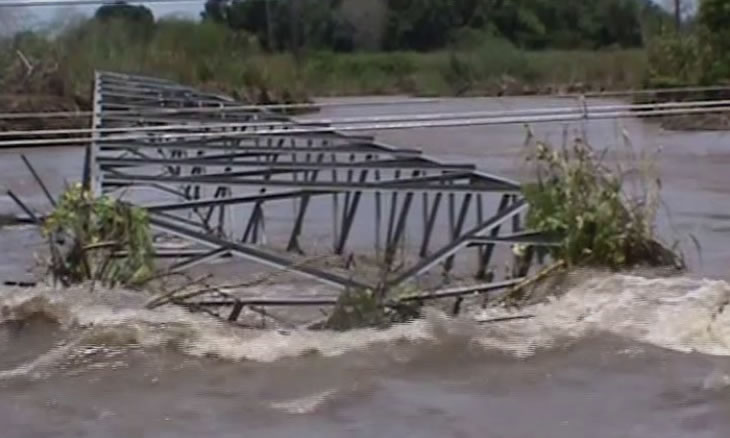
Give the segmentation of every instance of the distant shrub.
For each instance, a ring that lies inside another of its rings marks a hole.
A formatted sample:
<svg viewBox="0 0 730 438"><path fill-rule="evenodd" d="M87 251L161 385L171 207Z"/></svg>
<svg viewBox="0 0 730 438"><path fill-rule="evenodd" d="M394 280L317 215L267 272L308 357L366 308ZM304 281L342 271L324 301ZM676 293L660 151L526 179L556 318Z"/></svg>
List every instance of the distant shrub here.
<svg viewBox="0 0 730 438"><path fill-rule="evenodd" d="M651 38L647 45L647 55L650 66L649 77L649 87L673 87L697 84L702 80L703 75L701 59L700 42L695 34L681 34L671 30L663 30L660 34Z"/></svg>

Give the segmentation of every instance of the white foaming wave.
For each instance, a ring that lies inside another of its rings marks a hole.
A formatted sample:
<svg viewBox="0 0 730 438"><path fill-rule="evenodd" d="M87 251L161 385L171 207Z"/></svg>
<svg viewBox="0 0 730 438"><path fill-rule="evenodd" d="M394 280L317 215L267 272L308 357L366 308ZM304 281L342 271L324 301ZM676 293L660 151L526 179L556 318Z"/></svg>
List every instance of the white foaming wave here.
<svg viewBox="0 0 730 438"><path fill-rule="evenodd" d="M502 309L491 309L480 313L479 319L501 318L523 314L535 315L530 319L501 323L487 328L487 332L477 340L484 346L508 350L520 356L528 356L537 349L548 348L557 342L581 339L589 334L605 333L682 352L696 352L712 355L730 356L730 313L726 308L730 295L730 285L724 281L696 280L685 278L650 279L624 275L612 275L592 279L572 289L559 298L515 312Z"/></svg>
<svg viewBox="0 0 730 438"><path fill-rule="evenodd" d="M399 325L387 330L366 329L342 332L295 330L287 332L242 329L200 314L193 314L179 307L168 306L152 310L144 309L145 295L122 290L99 290L92 292L82 288L61 290L40 286L32 289L0 289L0 323L11 320L20 320L40 315L58 323L65 330L79 330L84 345L108 344L141 346L145 348L170 347L190 355L202 357L209 356L233 360L249 360L267 362L314 352L324 356L337 356L349 351L366 348L372 344L394 342L399 340L414 341L432 338L428 328L429 324L425 320Z"/></svg>
<svg viewBox="0 0 730 438"><path fill-rule="evenodd" d="M41 355L34 359L9 370L0 370L0 381L18 378L23 378L40 379L51 373L58 363L63 362L79 345L78 340L67 344L56 346L49 351Z"/></svg>
<svg viewBox="0 0 730 438"><path fill-rule="evenodd" d="M338 391L335 389L330 389L306 396L294 399L283 401L270 403L270 406L274 409L293 414L299 414L299 415L312 413L332 398L337 395Z"/></svg>
<svg viewBox="0 0 730 438"><path fill-rule="evenodd" d="M408 324L400 324L386 330L362 329L344 332L293 330L289 332L246 330L172 306L151 310L143 309L146 295L122 290L99 290L91 292L83 288L59 290L43 286L30 289L0 289L0 323L13 319L23 319L40 314L59 323L61 327L79 337L79 345L127 345L148 348L171 348L192 356L266 362L313 353L331 357L381 344L392 344L400 342L437 344L454 338L492 350L496 349L522 357L596 333L606 333L675 350L716 355L730 355L730 312L724 307L730 298L730 286L726 282L683 278L650 279L624 275L608 275L594 278L575 287L560 297L516 312L503 309L492 309L454 320L436 311L428 311L425 318ZM535 315L530 319L481 325L474 324L473 319L503 318L523 314Z"/></svg>

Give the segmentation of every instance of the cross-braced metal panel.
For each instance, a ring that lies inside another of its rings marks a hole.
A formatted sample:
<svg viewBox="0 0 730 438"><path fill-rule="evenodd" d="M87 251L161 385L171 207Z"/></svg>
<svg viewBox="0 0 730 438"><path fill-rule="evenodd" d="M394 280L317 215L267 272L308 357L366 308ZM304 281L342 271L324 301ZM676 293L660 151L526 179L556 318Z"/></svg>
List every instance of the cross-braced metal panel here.
<svg viewBox="0 0 730 438"><path fill-rule="evenodd" d="M89 179L97 192L114 193L148 209L153 227L196 244L173 267L180 270L229 254L288 269L338 287L375 287L378 281L394 287L429 273L445 279L466 266L479 278L497 281L493 274L494 249L511 243L539 243L539 236L519 234L521 217L526 208L518 183L477 170L473 164L442 163L415 150L382 144L366 136L352 136L310 128L320 128L216 95L157 78L98 72L95 87L94 142L89 155ZM380 280L346 271L353 263L337 268L317 268L300 263L303 258L328 253L353 261L361 258L388 269L388 275ZM508 235L500 237L500 231L510 228Z"/></svg>

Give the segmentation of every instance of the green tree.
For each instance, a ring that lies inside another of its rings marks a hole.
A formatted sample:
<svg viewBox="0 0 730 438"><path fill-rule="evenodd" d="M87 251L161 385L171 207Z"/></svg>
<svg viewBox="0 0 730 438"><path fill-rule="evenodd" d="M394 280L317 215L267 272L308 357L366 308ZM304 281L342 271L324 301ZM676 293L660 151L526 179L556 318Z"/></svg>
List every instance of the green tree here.
<svg viewBox="0 0 730 438"><path fill-rule="evenodd" d="M154 16L150 9L144 6L134 6L121 1L112 4L104 5L98 8L95 13L95 18L101 21L113 19L120 19L150 27L154 24Z"/></svg>
<svg viewBox="0 0 730 438"><path fill-rule="evenodd" d="M702 60L704 75L703 80L708 83L726 82L730 77L730 0L702 0L699 7L698 20L701 46L703 50Z"/></svg>
<svg viewBox="0 0 730 438"><path fill-rule="evenodd" d="M205 18L225 23L234 29L245 30L256 35L262 44L271 50L298 49L302 47L326 48L335 50L370 49L404 50L430 50L442 48L466 35L487 37L497 35L509 40L517 46L537 49L550 47L565 48L598 48L610 46L634 47L642 44L642 21L653 3L647 0L483 0L208 0L203 14Z"/></svg>
<svg viewBox="0 0 730 438"><path fill-rule="evenodd" d="M256 36L263 46L271 50L287 50L298 51L301 47L332 48L335 44L337 34L341 39L344 28L338 21L335 12L341 0L245 0L241 1L207 0L203 18L221 22L236 30L244 30Z"/></svg>
<svg viewBox="0 0 730 438"><path fill-rule="evenodd" d="M96 11L94 17L95 21L108 24L109 21L123 22L125 27L135 39L144 40L148 40L154 31L155 23L155 19L151 10L144 6L134 6L121 1L116 3L101 6Z"/></svg>

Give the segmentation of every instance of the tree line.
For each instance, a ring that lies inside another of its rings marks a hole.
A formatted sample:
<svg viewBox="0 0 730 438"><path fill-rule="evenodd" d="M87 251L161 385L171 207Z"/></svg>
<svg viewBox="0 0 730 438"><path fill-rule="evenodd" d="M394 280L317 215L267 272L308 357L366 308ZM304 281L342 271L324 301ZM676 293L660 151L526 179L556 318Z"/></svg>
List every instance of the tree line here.
<svg viewBox="0 0 730 438"><path fill-rule="evenodd" d="M664 0L665 9L655 0L472 0L207 0L200 24L190 22L191 26L202 26L208 34L218 27L222 39L275 51L292 51L296 56L304 48L322 52L379 51L427 51L443 49L484 49L496 56L504 56L505 41L524 49L597 49L609 47L646 47L650 81L657 86L723 82L730 78L730 8L730 0ZM141 39L150 38L158 27L151 12L145 7L119 3L98 8L94 22L121 19L134 28L134 36ZM76 33L83 33L86 26L81 26ZM456 50L467 54L474 51Z"/></svg>
<svg viewBox="0 0 730 438"><path fill-rule="evenodd" d="M342 51L365 50L435 50L457 44L479 43L480 38L494 37L507 39L517 46L530 49L554 48L569 49L595 49L613 46L632 47L642 46L646 29L673 17L651 0L360 0L207 0L202 17L256 35L263 47L276 51L304 47Z"/></svg>

